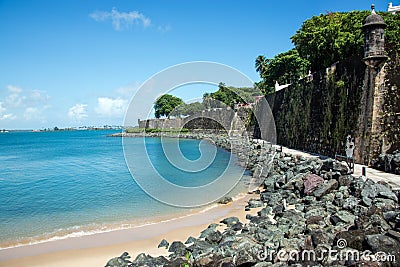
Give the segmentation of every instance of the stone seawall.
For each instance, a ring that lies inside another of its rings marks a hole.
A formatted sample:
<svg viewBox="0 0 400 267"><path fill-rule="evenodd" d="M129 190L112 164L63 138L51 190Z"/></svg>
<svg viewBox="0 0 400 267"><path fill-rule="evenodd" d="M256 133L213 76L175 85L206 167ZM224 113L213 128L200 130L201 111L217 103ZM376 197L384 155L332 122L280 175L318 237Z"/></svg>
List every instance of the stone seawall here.
<svg viewBox="0 0 400 267"><path fill-rule="evenodd" d="M375 69L367 67L360 58L351 58L345 61L337 63L323 71L318 72L295 83L286 88L266 97L275 119L277 135L277 143L289 147L333 157L337 154L345 156L350 142L355 144L353 156L357 163L368 165L379 157L379 154L391 153L400 149L400 79L399 54L392 56L390 61L380 68Z"/></svg>
<svg viewBox="0 0 400 267"><path fill-rule="evenodd" d="M266 96L274 118L276 129L277 144L297 149L332 157L336 155L349 155L349 150L357 163L372 165L383 154L391 153L396 154L400 149L400 52L390 56L391 60L380 68L374 69L366 66L362 59L354 57L337 63L326 69L315 73L273 94ZM260 138L260 128L251 129L249 120L252 109L242 109L234 111L229 109L215 108L184 118L139 120L139 128L162 128L218 129L237 130L244 127L249 131L254 132L254 138ZM269 127L273 124L266 110L258 110L256 104L254 112L260 115L259 120Z"/></svg>
<svg viewBox="0 0 400 267"><path fill-rule="evenodd" d="M356 136L364 81L364 74L366 66L362 61L356 58L353 58L345 62L338 63L323 71L315 73L311 77L301 80L297 83L293 84L287 88L266 97L271 107L275 120L277 132L277 143L285 146L329 156L335 156L336 153L345 155L346 138L349 134L353 139Z"/></svg>
<svg viewBox="0 0 400 267"><path fill-rule="evenodd" d="M364 177L349 176L347 167L331 159L322 160L317 157L308 158L275 151L273 146L261 140L248 140L247 146L240 138L199 133L184 135L188 138L203 138L210 139L216 144L225 148L244 152L247 148L249 154L247 167L261 186L248 194L253 195L244 210L258 209L257 215L247 215L245 221L241 221L236 217L230 217L210 225L197 235L187 237L187 241L161 240L159 247L165 247L170 254L166 257L149 255L144 252L130 262L128 252L112 259L106 265L107 267L142 266L183 266L214 267L229 266L233 267L246 266L363 266L397 266L400 257L399 192L393 191L386 182L376 183ZM376 257L387 256L377 265ZM291 254L293 258L282 257L282 252ZM357 257L366 252L369 258ZM306 259L295 255L309 255ZM220 203L230 202L223 198ZM326 253L334 250L336 254Z"/></svg>
<svg viewBox="0 0 400 267"><path fill-rule="evenodd" d="M156 119L138 120L139 128L148 129L173 129L186 128L191 130L196 129L225 129L226 131L233 130L243 130L247 125L251 109L245 108L241 108L234 110L229 107L224 108L215 108L207 109L189 116L181 118L162 118Z"/></svg>

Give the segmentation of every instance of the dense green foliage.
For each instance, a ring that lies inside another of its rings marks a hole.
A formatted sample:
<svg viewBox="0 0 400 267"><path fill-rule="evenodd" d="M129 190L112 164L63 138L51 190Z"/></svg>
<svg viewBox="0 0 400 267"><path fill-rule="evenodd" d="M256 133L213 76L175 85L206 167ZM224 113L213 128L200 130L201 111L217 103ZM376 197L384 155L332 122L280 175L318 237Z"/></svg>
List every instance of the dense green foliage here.
<svg viewBox="0 0 400 267"><path fill-rule="evenodd" d="M305 75L309 68L313 71L317 71L328 67L334 63L353 56L363 58L364 46L364 35L362 30L362 26L366 17L370 15L371 11L353 11L351 12L342 12L330 13L312 17L304 22L301 27L291 38L295 48L287 52L279 54L271 59L267 59L263 56L257 56L255 63L256 71L260 73L261 81L255 84L266 94L272 91L275 81L278 81L280 84L291 83L295 80ZM385 48L389 56L400 52L400 14L395 15L387 12L378 12L383 18L387 26L385 30Z"/></svg>
<svg viewBox="0 0 400 267"><path fill-rule="evenodd" d="M364 19L371 13L367 11L354 11L345 13L330 13L313 17L305 21L299 30L290 38L299 52L300 56L310 61L312 70L316 71L329 66L336 62L352 56L363 56L364 41L363 36L362 27Z"/></svg>
<svg viewBox="0 0 400 267"><path fill-rule="evenodd" d="M144 133L142 132L151 133L165 132L174 133L188 133L189 131L189 129L185 128L180 129L170 128L161 129L157 128L143 128L135 127L132 127L125 129L126 134L127 133Z"/></svg>
<svg viewBox="0 0 400 267"><path fill-rule="evenodd" d="M134 127L128 127L130 128L126 128L125 131L127 133L140 133L144 131L144 128Z"/></svg>
<svg viewBox="0 0 400 267"><path fill-rule="evenodd" d="M302 26L291 39L299 53L301 57L310 61L312 70L315 71L325 68L338 61L341 61L352 56L363 57L364 41L364 35L362 30L362 26L366 17L372 13L369 11L354 11L342 13L330 13L323 15L315 16L305 21ZM399 27L400 19L400 14L394 15L387 12L378 12L383 18L387 26L385 34L386 49L389 53L394 50L399 50L399 41L400 31Z"/></svg>
<svg viewBox="0 0 400 267"><path fill-rule="evenodd" d="M383 13L379 12L379 13L383 18L387 26L385 30L385 48L389 56L395 53L399 54L400 50L400 13L396 14L395 15L387 12Z"/></svg>
<svg viewBox="0 0 400 267"><path fill-rule="evenodd" d="M166 132L171 133L187 133L190 131L186 128L179 129L171 128L166 128L162 129L156 128L146 128L145 131L147 133L157 133L161 132L166 133Z"/></svg>
<svg viewBox="0 0 400 267"><path fill-rule="evenodd" d="M185 115L183 116L192 115L205 109L205 107L203 104L203 103L198 102L194 102L188 104L184 103L175 108L175 110L170 114L174 116L178 116Z"/></svg>
<svg viewBox="0 0 400 267"><path fill-rule="evenodd" d="M165 116L169 117L171 112L177 107L183 104L184 104L183 100L177 97L167 94L163 95L157 99L154 105L155 112L155 116L156 118L160 118L161 116Z"/></svg>
<svg viewBox="0 0 400 267"><path fill-rule="evenodd" d="M154 105L156 119L161 117L159 116L174 116L176 117L193 115L206 109L211 108L216 108L228 106L233 108L235 103L253 103L255 98L254 97L260 94L259 90L253 87L249 88L244 87L240 88L228 86L221 82L218 87L217 91L213 93L204 93L202 102L195 102L187 104L183 102L181 98L166 94L158 98Z"/></svg>
<svg viewBox="0 0 400 267"><path fill-rule="evenodd" d="M286 52L279 54L271 59L267 59L263 56L258 56L255 63L256 70L259 72L262 79L262 81L255 84L266 94L272 92L276 81L280 84L285 84L292 83L296 81L300 78L305 76L308 72L310 65L309 61L300 57L296 49L293 49Z"/></svg>
<svg viewBox="0 0 400 267"><path fill-rule="evenodd" d="M258 89L252 87L250 88L243 87L239 88L230 86L226 86L224 83L220 83L218 91L211 93L207 93L203 95L203 103L206 108L216 108L226 106L233 108L235 103L250 103L254 102L254 97L260 94L259 93Z"/></svg>

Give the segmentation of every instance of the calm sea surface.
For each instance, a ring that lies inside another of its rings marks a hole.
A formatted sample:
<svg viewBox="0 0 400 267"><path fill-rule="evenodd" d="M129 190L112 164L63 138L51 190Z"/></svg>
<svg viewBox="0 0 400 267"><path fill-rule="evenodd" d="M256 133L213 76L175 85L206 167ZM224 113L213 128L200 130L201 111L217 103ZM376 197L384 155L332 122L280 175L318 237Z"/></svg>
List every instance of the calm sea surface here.
<svg viewBox="0 0 400 267"><path fill-rule="evenodd" d="M181 216L194 210L172 207L155 200L142 191L133 179L125 163L121 139L106 136L116 131L72 131L70 132L22 132L0 133L0 248L41 241L82 235L148 223L174 216ZM160 138L147 138L147 148L150 158L157 162L157 167L171 182L187 186L206 184L219 175L225 168L230 157L230 153L218 148L215 163L201 175L190 176L170 166L167 160L162 156ZM200 156L198 140L181 140L180 145L183 155L192 160ZM139 145L140 138L132 138L128 141L130 152L135 153L134 145ZM244 190L244 185L241 184L231 192L232 196ZM243 172L238 165L231 175L237 175ZM137 155L138 166L144 156ZM215 149L212 145L208 143L209 149ZM153 174L144 172L144 176Z"/></svg>

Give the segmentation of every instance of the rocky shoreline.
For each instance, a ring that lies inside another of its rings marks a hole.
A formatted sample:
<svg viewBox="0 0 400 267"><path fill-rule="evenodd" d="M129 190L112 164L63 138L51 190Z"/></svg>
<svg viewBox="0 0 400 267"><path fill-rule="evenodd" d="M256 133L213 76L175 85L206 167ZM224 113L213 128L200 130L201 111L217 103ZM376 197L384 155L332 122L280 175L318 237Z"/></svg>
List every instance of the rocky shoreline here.
<svg viewBox="0 0 400 267"><path fill-rule="evenodd" d="M257 216L247 216L247 222L240 222L238 218L232 217L210 225L195 238L190 236L186 242L161 240L160 247L165 247L171 254L167 257L155 257L142 253L132 260L126 252L119 257L111 259L105 266L214 266L218 267L253 266L400 266L400 223L399 192L393 191L388 184L381 182L377 183L364 177L354 177L348 173L348 167L332 159L321 160L317 157L308 158L276 151L274 147L267 143L261 143L257 140L250 140L249 143L241 142L240 138L229 139L223 135L201 134L194 133L181 136L187 138L205 138L224 148L236 153L241 163L253 172L253 177L262 184L258 189L250 193L254 195L246 207L247 210L256 208L260 209Z"/></svg>
<svg viewBox="0 0 400 267"><path fill-rule="evenodd" d="M394 173L395 174L400 175L400 151L395 151L391 154L380 154L378 158L372 162L372 165L375 169L390 173Z"/></svg>

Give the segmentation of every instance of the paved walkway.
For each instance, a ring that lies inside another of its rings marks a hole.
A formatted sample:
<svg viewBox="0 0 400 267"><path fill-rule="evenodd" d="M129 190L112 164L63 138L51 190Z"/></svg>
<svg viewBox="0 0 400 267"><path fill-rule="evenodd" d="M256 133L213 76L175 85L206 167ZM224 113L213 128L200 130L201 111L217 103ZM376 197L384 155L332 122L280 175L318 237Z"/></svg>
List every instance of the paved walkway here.
<svg viewBox="0 0 400 267"><path fill-rule="evenodd" d="M391 185L394 191L395 190L400 190L400 175L397 175L380 171L360 164L355 164L354 172L353 176L354 176L358 177L362 175L362 168L365 167L366 169L366 177L377 182L380 181L384 181ZM296 155L300 155L306 157L317 157L326 158L323 156L317 155L306 152L301 151L292 149L286 147L282 147L282 151L289 154ZM279 149L280 149L280 146L274 146Z"/></svg>
<svg viewBox="0 0 400 267"><path fill-rule="evenodd" d="M391 185L394 190L400 190L400 175L397 175L380 171L366 166L365 165L355 164L354 174L352 175L357 176L361 176L362 174L362 167L366 167L366 177L377 182L380 181L384 181Z"/></svg>

